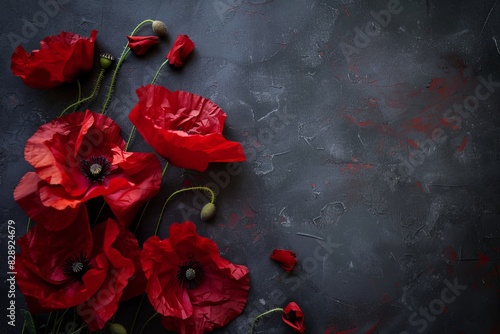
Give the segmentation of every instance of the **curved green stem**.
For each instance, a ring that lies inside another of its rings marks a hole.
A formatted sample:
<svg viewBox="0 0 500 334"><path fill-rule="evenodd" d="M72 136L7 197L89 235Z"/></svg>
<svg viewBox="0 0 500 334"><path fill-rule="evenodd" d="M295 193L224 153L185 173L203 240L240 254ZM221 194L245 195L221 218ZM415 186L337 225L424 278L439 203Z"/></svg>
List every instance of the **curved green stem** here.
<svg viewBox="0 0 500 334"><path fill-rule="evenodd" d="M76 100L80 100L82 95L82 89L81 84L79 79L77 79L78 93L78 99ZM75 106L73 110L74 113L77 109L77 106Z"/></svg>
<svg viewBox="0 0 500 334"><path fill-rule="evenodd" d="M158 315L158 313L153 314L149 319L148 317L148 319L144 324L139 334L142 334L144 330L149 323L154 317Z"/></svg>
<svg viewBox="0 0 500 334"><path fill-rule="evenodd" d="M104 75L105 69L101 69L101 70L96 81L92 92L91 95L85 98L81 99L80 98L74 103L65 108L59 116L59 117L63 116L66 112L67 111L73 107L76 109L79 105L87 101L92 99L96 96L98 91L99 91L100 85L104 77Z"/></svg>
<svg viewBox="0 0 500 334"><path fill-rule="evenodd" d="M151 83L152 84L154 84L162 68L168 63L168 59L166 59L161 65L155 74ZM137 127L133 126L128 138L125 148L126 151L130 143L136 129L136 128Z"/></svg>
<svg viewBox="0 0 500 334"><path fill-rule="evenodd" d="M130 52L130 48L128 47L128 43L127 43L122 52L115 67L106 99L102 108L102 114L105 114L106 110L109 105L114 88L115 83L118 72L123 62L129 53ZM143 21L137 25L129 36L133 36L137 31L142 26L147 23L153 23L153 20L149 19Z"/></svg>
<svg viewBox="0 0 500 334"><path fill-rule="evenodd" d="M135 314L133 320L131 327L130 332L132 334L135 326L136 322L140 309L142 306L144 299L146 295L147 294L143 294L140 301Z"/></svg>
<svg viewBox="0 0 500 334"><path fill-rule="evenodd" d="M161 65L155 74L155 76L154 76L152 81L151 84L154 84L158 76L161 71L162 68L168 63L168 59L166 59Z"/></svg>
<svg viewBox="0 0 500 334"><path fill-rule="evenodd" d="M26 232L28 232L31 226L31 218L28 218L27 227Z"/></svg>
<svg viewBox="0 0 500 334"><path fill-rule="evenodd" d="M133 233L135 234L137 231L141 223L143 217L145 213L150 202L150 200L148 200L145 205L144 209L143 209L136 226ZM168 161L164 168L162 172L162 181L163 179L163 178L169 165Z"/></svg>
<svg viewBox="0 0 500 334"><path fill-rule="evenodd" d="M273 312L277 312L279 311L283 312L283 308L274 308L259 315L253 320L251 326L251 330L250 334L253 334L253 331L256 321L262 317L269 314Z"/></svg>
<svg viewBox="0 0 500 334"><path fill-rule="evenodd" d="M176 191L170 195L164 203L157 223L154 235L156 236L158 233L159 228L166 207L171 198L178 194L186 191L197 190L201 190L209 192L211 195L211 199L210 203L214 204L215 200L215 196L214 192L210 188L202 186L197 186L199 187L190 187L181 189Z"/></svg>

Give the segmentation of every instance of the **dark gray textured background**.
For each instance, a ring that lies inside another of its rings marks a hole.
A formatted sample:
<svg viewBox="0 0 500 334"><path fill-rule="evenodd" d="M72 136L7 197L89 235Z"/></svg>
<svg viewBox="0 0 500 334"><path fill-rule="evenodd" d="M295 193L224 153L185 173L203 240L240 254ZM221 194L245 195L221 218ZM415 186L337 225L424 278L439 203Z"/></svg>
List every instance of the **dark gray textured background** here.
<svg viewBox="0 0 500 334"><path fill-rule="evenodd" d="M4 0L0 13L1 35L0 103L1 265L2 281L7 271L5 263L7 220L15 220L18 237L24 233L27 217L12 199L12 191L24 173L32 169L23 159L24 144L39 126L53 119L76 98L76 85L66 85L47 91L29 89L9 69L15 34L27 50L37 49L40 39L66 30L88 36L92 29L98 30L96 55L107 50L118 57L132 28L145 18L165 21L170 36L141 59L131 54L123 64L108 115L122 126L125 139L132 127L126 116L136 102L135 88L148 83L178 34L188 34L197 46L183 70L164 69L156 83L173 90L187 90L214 100L228 115L225 136L243 143L249 161L241 164L241 171L228 180L218 178L227 166L217 164L201 175L173 168L166 175L161 193L152 202L138 236L141 241L152 234L163 200L182 185L219 182L218 216L208 225L192 214L200 234L213 238L226 258L251 268L251 289L245 313L217 333L249 333L248 323L255 314L296 300L305 313L307 333L330 334L353 328L352 333L364 333L373 327L373 333L500 333L499 312L499 208L500 86L455 128L443 120L446 110L474 95L482 78L500 81L500 4L495 0L460 1L401 0L402 10L347 59L341 49L341 42L355 46L356 27L364 28L374 20L370 13L386 9L389 1L317 0L114 1L61 1L54 15L48 15L39 2ZM456 281L468 287L441 313L426 319L419 315L410 322L413 312L436 304L447 284ZM168 223L184 220L182 205L196 207L199 196L184 193L169 205L159 236L168 236ZM273 248L288 248L297 252L300 266L289 276L268 258ZM290 333L277 314L264 320L256 333ZM8 327L2 314L1 333L20 333L22 296L17 292L17 328ZM418 143L441 129L445 139L416 153ZM136 299L125 305L116 318L127 325L138 303ZM99 111L110 79L109 72L98 99L82 107ZM97 63L93 71L82 79L83 93L87 95L98 72ZM141 138L136 135L130 150L151 151ZM145 306L138 327L153 313ZM157 318L147 332L162 332ZM38 23L28 36L25 22ZM5 301L8 289L2 284L0 293ZM145 27L138 34L151 34Z"/></svg>

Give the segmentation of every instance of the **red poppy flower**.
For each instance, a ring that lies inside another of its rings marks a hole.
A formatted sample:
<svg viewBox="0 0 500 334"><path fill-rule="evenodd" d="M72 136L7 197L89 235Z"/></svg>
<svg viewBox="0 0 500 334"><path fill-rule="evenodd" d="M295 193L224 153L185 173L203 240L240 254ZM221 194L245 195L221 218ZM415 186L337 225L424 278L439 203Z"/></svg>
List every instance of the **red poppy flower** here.
<svg viewBox="0 0 500 334"><path fill-rule="evenodd" d="M92 30L91 34L89 38L80 36L70 32L61 32L59 36L51 36L46 38L40 42L40 50L33 50L29 55L22 46L18 46L15 50L11 58L11 69L14 75L19 76L24 82L28 86L32 88L46 89L55 87L65 82L71 82L76 79L78 75L91 70L93 63L93 57L95 41L97 34L97 30Z"/></svg>
<svg viewBox="0 0 500 334"><path fill-rule="evenodd" d="M148 281L146 291L150 301L156 311L162 315L162 323L165 328L183 334L193 334L204 333L225 325L241 313L247 301L249 286L249 272L247 267L234 264L220 257L218 247L212 240L197 235L195 225L191 222L185 222L180 224L171 224L169 232L170 238L162 240L155 236L150 238L144 243L141 258L143 269Z"/></svg>
<svg viewBox="0 0 500 334"><path fill-rule="evenodd" d="M168 59L168 63L176 67L182 67L186 58L193 50L195 46L191 39L186 35L178 35L171 49L165 58Z"/></svg>
<svg viewBox="0 0 500 334"><path fill-rule="evenodd" d="M137 55L142 55L146 53L149 48L159 43L159 38L156 36L127 36L128 42L128 47Z"/></svg>
<svg viewBox="0 0 500 334"><path fill-rule="evenodd" d="M82 206L74 222L64 229L57 231L48 231L38 224L18 240L21 251L16 257L16 281L26 300L29 310L34 313L77 307L77 311L92 331L101 329L116 311L124 289L134 274L134 262L138 262L139 246L132 233L122 228L112 219L98 225L91 231L85 206ZM132 253L136 257L129 257Z"/></svg>
<svg viewBox="0 0 500 334"><path fill-rule="evenodd" d="M148 85L136 90L139 99L138 103L130 113L129 118L143 137L155 150L159 154L178 167L204 171L210 162L236 162L245 160L245 154L240 143L229 141L224 138L222 133L227 115L213 102L200 96L184 91L176 91L172 92L162 86Z"/></svg>
<svg viewBox="0 0 500 334"><path fill-rule="evenodd" d="M304 315L302 311L299 307L295 302L290 302L283 310L282 319L287 325L294 329L294 332L303 334L305 332L304 319Z"/></svg>
<svg viewBox="0 0 500 334"><path fill-rule="evenodd" d="M280 263L281 267L286 271L293 271L294 268L297 262L296 255L295 253L289 250L278 249L274 249L270 257L272 259Z"/></svg>
<svg viewBox="0 0 500 334"><path fill-rule="evenodd" d="M86 112L77 112L54 120L40 127L37 131L27 142L25 149L25 159L35 167L35 173L28 173L21 180L14 192L14 198L33 220L50 230L62 229L70 223L81 204L92 198L103 196L119 222L126 226L130 223L142 203L154 196L160 190L161 176L161 166L157 157L151 153L136 153L123 151L125 144L120 135L120 127L108 117L87 110Z"/></svg>

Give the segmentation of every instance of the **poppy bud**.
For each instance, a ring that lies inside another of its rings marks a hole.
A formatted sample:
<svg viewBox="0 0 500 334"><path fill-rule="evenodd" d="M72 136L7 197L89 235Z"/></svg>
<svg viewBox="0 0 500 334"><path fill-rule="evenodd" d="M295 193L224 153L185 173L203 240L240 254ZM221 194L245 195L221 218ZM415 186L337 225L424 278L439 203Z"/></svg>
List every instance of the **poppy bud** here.
<svg viewBox="0 0 500 334"><path fill-rule="evenodd" d="M111 334L127 334L127 331L124 326L118 323L114 323L110 325L110 330Z"/></svg>
<svg viewBox="0 0 500 334"><path fill-rule="evenodd" d="M152 28L153 32L162 37L166 37L167 35L167 28L165 24L162 21L156 20L152 22Z"/></svg>
<svg viewBox="0 0 500 334"><path fill-rule="evenodd" d="M102 69L106 69L110 67L111 65L114 59L114 58L111 54L107 53L102 53L100 56L100 65Z"/></svg>
<svg viewBox="0 0 500 334"><path fill-rule="evenodd" d="M201 211L200 216L202 220L207 221L211 219L215 216L216 210L216 208L214 204L212 203L208 203L203 207Z"/></svg>

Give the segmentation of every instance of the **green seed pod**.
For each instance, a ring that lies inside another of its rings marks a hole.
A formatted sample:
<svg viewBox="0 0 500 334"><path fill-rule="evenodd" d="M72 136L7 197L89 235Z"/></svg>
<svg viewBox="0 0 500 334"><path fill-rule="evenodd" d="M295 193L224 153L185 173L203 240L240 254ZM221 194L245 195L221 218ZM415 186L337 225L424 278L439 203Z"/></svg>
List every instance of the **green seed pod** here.
<svg viewBox="0 0 500 334"><path fill-rule="evenodd" d="M110 330L111 334L127 334L127 331L124 326L118 323L114 323L110 325Z"/></svg>
<svg viewBox="0 0 500 334"><path fill-rule="evenodd" d="M154 33L162 37L167 37L167 28L165 24L161 21L155 20L152 24L152 29Z"/></svg>
<svg viewBox="0 0 500 334"><path fill-rule="evenodd" d="M114 58L111 54L107 53L102 53L100 56L100 65L102 69L106 69L110 67L114 59Z"/></svg>
<svg viewBox="0 0 500 334"><path fill-rule="evenodd" d="M208 203L203 207L201 211L200 216L203 221L207 221L213 218L214 217L216 212L216 208L214 204L212 203Z"/></svg>

